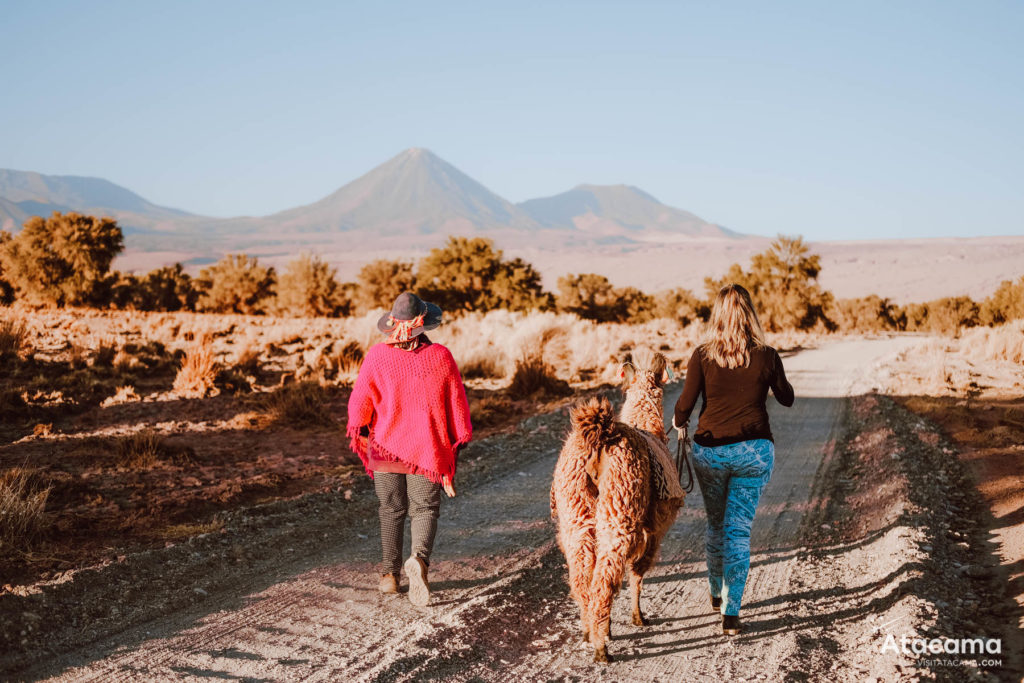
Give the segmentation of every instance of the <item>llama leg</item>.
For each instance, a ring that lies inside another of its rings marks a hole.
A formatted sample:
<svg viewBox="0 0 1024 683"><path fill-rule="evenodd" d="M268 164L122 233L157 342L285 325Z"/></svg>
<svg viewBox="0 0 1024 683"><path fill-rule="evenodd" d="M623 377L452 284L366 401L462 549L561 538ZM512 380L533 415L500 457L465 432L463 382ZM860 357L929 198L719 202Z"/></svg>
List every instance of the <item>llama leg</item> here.
<svg viewBox="0 0 1024 683"><path fill-rule="evenodd" d="M612 539L608 546L600 548L597 553L591 587L591 641L595 647L594 662L608 662L612 660L607 652L607 641L610 637L610 615L612 603L615 595L621 586L627 558L630 554L629 541L623 534Z"/></svg>
<svg viewBox="0 0 1024 683"><path fill-rule="evenodd" d="M582 639L584 643L590 641L590 590L594 567L594 537L593 528L576 528L567 530L563 537L567 539L566 547L562 548L566 557L569 574L570 593L579 606L581 615L580 619Z"/></svg>
<svg viewBox="0 0 1024 683"><path fill-rule="evenodd" d="M644 626L649 625L649 622L642 613L640 605L640 594L642 589L643 575L638 573L635 569L631 569L630 576L630 583L632 602L632 622L634 626Z"/></svg>
<svg viewBox="0 0 1024 683"><path fill-rule="evenodd" d="M674 523L678 513L678 506L675 502L661 500L656 503L651 522L652 529L647 535L647 540L644 552L631 566L630 582L633 593L633 625L638 626L648 625L649 621L645 618L640 607L640 595L642 588L643 578L657 560L664 535Z"/></svg>

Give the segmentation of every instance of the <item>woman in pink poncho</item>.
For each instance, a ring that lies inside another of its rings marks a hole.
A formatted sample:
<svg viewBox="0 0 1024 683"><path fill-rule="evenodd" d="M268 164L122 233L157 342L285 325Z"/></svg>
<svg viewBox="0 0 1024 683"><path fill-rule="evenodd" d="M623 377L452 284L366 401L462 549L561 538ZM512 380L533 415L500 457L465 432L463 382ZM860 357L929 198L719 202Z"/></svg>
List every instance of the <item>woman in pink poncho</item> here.
<svg viewBox="0 0 1024 683"><path fill-rule="evenodd" d="M452 498L455 494L453 482L458 450L472 439L469 405L459 370L448 348L430 341L423 332L437 328L443 315L440 308L407 291L396 298L391 311L378 321L378 328L388 335L384 343L374 345L367 353L348 404L348 432L352 448L360 457L374 483L379 502L382 549L380 592L397 594L406 515L411 519L411 553L404 566L409 582L409 600L420 607L429 603L430 595L427 570L435 536L442 489Z"/></svg>

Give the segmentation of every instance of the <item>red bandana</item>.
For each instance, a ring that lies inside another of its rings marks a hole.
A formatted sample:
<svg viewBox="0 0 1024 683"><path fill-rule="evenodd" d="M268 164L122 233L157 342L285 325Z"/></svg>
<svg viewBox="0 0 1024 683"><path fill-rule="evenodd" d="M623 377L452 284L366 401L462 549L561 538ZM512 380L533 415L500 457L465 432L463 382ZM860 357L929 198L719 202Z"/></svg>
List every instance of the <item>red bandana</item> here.
<svg viewBox="0 0 1024 683"><path fill-rule="evenodd" d="M391 316L388 319L389 325L394 325L394 329L386 340L386 343L391 344L399 343L409 341L412 337L410 331L423 326L425 315L424 313L411 320L398 320Z"/></svg>

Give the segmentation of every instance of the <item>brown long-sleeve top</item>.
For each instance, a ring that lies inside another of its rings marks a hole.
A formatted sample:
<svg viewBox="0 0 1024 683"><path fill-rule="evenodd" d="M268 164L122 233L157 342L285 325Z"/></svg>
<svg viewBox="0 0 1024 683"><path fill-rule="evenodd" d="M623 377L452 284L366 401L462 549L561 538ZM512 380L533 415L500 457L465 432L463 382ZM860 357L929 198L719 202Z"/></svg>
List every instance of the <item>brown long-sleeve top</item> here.
<svg viewBox="0 0 1024 683"><path fill-rule="evenodd" d="M779 403L788 407L794 404L794 392L791 384L787 381L781 359L776 350L768 346L750 350L750 361L746 367L724 368L705 357L702 346L696 349L689 360L683 391L675 407L674 424L682 426L687 424L698 397L704 399L693 440L701 446L712 447L756 439L773 440L766 408L767 394L769 387Z"/></svg>

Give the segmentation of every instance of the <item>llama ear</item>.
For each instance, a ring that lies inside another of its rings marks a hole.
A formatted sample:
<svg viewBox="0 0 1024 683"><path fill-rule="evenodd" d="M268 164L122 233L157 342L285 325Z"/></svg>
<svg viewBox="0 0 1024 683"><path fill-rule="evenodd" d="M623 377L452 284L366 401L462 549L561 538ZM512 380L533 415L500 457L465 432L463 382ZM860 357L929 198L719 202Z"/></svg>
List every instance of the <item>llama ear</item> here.
<svg viewBox="0 0 1024 683"><path fill-rule="evenodd" d="M675 377L673 372L670 366L666 365L664 375L663 383L667 383L672 381Z"/></svg>
<svg viewBox="0 0 1024 683"><path fill-rule="evenodd" d="M624 378L627 382L631 382L635 374L635 366L630 362L628 361L622 364L620 372L620 377Z"/></svg>

